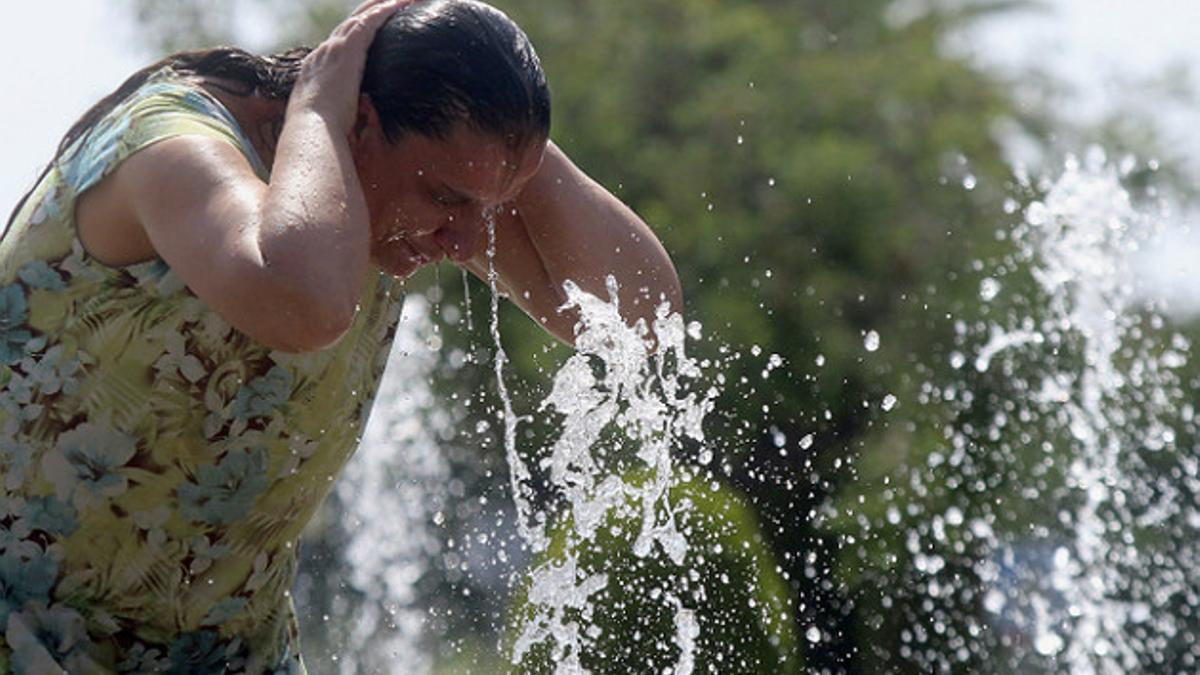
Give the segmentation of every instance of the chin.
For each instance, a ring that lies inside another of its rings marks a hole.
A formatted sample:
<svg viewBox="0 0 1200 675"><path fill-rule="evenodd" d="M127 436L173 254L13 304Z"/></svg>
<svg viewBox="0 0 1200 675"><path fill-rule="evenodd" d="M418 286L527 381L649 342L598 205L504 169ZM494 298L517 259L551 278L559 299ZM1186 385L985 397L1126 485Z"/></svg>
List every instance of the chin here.
<svg viewBox="0 0 1200 675"><path fill-rule="evenodd" d="M416 262L391 269L384 267L383 270L402 280L408 279L423 267L426 265L417 264Z"/></svg>
<svg viewBox="0 0 1200 675"><path fill-rule="evenodd" d="M423 265L407 257L387 256L380 255L373 253L371 260L372 264L384 272L400 279L407 279L416 273Z"/></svg>

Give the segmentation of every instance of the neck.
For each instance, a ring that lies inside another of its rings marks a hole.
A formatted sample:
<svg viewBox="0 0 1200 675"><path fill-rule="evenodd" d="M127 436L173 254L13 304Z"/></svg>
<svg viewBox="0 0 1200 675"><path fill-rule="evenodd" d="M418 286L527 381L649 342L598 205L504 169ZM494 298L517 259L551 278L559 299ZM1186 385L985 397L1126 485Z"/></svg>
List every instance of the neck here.
<svg viewBox="0 0 1200 675"><path fill-rule="evenodd" d="M254 129L251 140L255 148L268 170L273 167L275 153L284 122L284 110L280 109L277 114L272 113L260 119Z"/></svg>
<svg viewBox="0 0 1200 675"><path fill-rule="evenodd" d="M283 100L266 99L255 95L239 96L220 86L214 86L210 83L205 88L222 102L234 117L247 135L256 152L268 171L273 167L275 153L284 122L287 103Z"/></svg>

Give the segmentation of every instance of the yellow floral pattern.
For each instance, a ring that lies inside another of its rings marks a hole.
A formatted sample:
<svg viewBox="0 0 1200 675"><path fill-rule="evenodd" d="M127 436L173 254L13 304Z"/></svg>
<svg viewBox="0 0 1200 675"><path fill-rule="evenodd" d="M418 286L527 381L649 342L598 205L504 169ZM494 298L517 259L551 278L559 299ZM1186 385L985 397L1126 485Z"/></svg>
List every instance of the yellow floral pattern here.
<svg viewBox="0 0 1200 675"><path fill-rule="evenodd" d="M73 222L75 199L135 152L167 137L202 134L237 145L265 181L266 171L228 111L204 90L165 68L119 105L65 153L39 184L0 242L0 601L0 672L303 673L289 592L296 570L297 539L358 442L400 313L400 282L373 270L353 326L340 342L325 351L299 355L271 351L240 334L196 298L161 259L120 268L105 267L82 250Z"/></svg>

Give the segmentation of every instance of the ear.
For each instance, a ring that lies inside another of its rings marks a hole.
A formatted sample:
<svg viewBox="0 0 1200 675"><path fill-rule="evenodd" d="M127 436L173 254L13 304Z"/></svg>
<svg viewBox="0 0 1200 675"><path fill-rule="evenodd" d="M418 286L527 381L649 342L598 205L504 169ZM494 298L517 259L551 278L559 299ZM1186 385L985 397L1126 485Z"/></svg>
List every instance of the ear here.
<svg viewBox="0 0 1200 675"><path fill-rule="evenodd" d="M354 124L350 132L349 141L352 150L357 151L366 143L371 136L382 136L382 129L378 112L367 94L359 94L358 107Z"/></svg>

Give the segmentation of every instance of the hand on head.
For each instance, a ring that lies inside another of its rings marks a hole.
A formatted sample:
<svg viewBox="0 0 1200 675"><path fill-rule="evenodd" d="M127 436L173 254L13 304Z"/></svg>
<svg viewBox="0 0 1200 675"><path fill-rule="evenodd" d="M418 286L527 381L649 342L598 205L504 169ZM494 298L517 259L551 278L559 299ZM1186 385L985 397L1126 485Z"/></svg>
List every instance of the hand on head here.
<svg viewBox="0 0 1200 675"><path fill-rule="evenodd" d="M357 117L362 79L368 50L379 28L398 10L418 0L367 0L332 31L331 35L305 57L296 85L289 100L289 111L304 108L318 112L343 133L349 133Z"/></svg>

